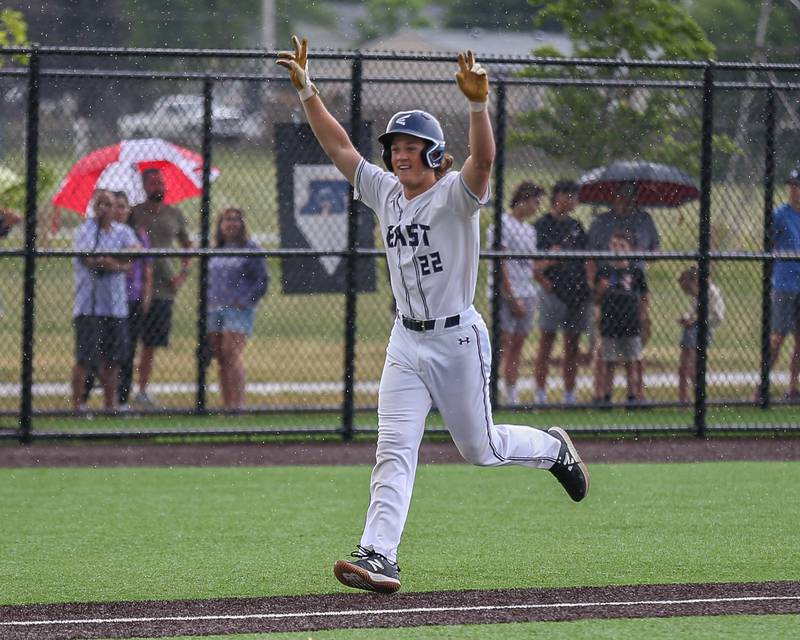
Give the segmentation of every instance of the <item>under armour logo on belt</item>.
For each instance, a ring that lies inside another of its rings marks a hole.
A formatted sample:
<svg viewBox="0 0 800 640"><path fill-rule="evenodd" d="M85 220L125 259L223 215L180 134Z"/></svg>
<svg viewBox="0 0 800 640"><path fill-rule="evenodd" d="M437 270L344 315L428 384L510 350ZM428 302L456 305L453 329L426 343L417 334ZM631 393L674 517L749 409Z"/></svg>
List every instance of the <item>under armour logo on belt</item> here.
<svg viewBox="0 0 800 640"><path fill-rule="evenodd" d="M468 337L458 338L459 345L468 344L470 343L470 337L466 336Z"/></svg>

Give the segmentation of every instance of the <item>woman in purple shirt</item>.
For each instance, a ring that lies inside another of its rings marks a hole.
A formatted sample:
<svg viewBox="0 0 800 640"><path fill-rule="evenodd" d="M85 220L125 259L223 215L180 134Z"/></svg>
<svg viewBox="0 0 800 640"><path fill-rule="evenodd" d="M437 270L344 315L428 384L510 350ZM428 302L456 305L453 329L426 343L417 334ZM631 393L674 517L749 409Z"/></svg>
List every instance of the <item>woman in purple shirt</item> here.
<svg viewBox="0 0 800 640"><path fill-rule="evenodd" d="M265 258L258 256L214 256L208 262L208 339L212 354L219 362L219 376L224 408L235 410L243 408L245 396L245 371L242 354L248 338L253 332L256 308L268 288L268 277ZM259 245L249 239L243 210L235 208L227 208L222 211L217 219L215 233L215 246L221 249L260 249Z"/></svg>

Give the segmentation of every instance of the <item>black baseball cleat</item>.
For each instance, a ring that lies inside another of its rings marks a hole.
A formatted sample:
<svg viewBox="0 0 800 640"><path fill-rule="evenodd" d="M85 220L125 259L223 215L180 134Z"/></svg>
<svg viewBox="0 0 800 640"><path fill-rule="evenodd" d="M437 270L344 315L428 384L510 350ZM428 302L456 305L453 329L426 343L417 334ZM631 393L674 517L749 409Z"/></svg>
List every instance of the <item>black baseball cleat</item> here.
<svg viewBox="0 0 800 640"><path fill-rule="evenodd" d="M552 427L546 432L560 440L561 444L557 459L550 471L558 480L573 500L578 502L585 498L589 491L590 479L589 473L585 464L581 459L567 433L559 427Z"/></svg>
<svg viewBox="0 0 800 640"><path fill-rule="evenodd" d="M353 561L341 560L337 561L334 566L334 575L341 583L349 587L382 593L390 594L400 590L399 570L398 564L390 562L385 556L376 552L370 547L364 547L360 546L350 555L358 560Z"/></svg>

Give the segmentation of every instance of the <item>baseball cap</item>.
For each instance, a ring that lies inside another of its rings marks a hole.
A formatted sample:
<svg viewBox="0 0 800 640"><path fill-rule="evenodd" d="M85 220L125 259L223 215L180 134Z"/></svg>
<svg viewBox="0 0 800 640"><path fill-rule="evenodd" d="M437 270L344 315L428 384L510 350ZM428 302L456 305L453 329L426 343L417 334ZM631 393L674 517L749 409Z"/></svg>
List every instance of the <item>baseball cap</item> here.
<svg viewBox="0 0 800 640"><path fill-rule="evenodd" d="M579 189L578 183L572 180L566 179L561 179L554 184L552 188L552 194L565 193L574 194L578 193Z"/></svg>
<svg viewBox="0 0 800 640"><path fill-rule="evenodd" d="M790 172L785 183L789 184L800 185L800 168L797 168Z"/></svg>

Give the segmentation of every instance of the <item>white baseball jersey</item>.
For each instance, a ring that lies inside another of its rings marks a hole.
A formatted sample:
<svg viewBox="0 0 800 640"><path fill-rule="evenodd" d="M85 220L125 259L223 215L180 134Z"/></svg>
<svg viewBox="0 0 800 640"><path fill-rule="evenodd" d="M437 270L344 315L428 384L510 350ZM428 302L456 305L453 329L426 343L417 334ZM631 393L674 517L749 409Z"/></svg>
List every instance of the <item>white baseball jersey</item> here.
<svg viewBox="0 0 800 640"><path fill-rule="evenodd" d="M537 237L535 228L530 224L521 221L505 211L501 217L502 231L502 248L507 251L521 253L534 253L537 249ZM513 295L517 298L529 298L537 296L537 288L534 281L533 259L509 259L504 261L507 271ZM494 224L487 230L487 248L492 249L494 240ZM490 271L489 291L492 291L492 280Z"/></svg>
<svg viewBox="0 0 800 640"><path fill-rule="evenodd" d="M354 195L374 211L380 223L390 271L392 289L400 314L422 320L451 316L463 312L472 305L476 286L480 245L478 210L490 199L490 188L479 198L469 190L459 172L449 172L430 189L410 200L404 196L403 188L396 176L363 159L357 167L354 183Z"/></svg>

